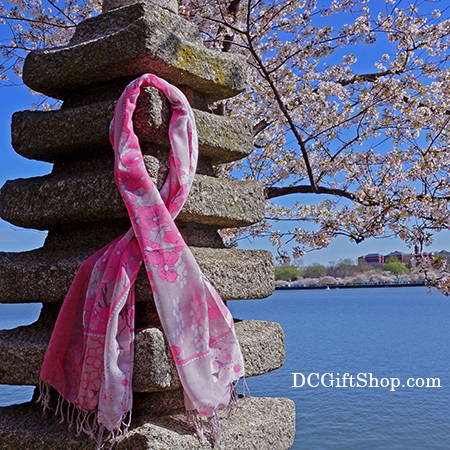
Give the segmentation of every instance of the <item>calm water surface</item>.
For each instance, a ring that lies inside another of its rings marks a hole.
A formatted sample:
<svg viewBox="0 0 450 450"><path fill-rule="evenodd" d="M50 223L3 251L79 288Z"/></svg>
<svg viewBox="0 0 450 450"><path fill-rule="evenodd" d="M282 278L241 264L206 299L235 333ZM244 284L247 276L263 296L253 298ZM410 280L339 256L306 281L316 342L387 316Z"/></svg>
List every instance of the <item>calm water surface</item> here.
<svg viewBox="0 0 450 450"><path fill-rule="evenodd" d="M450 300L437 293L429 295L425 287L404 288L348 289L324 291L277 291L269 300L257 301L228 302L235 317L274 321L283 324L286 342L286 362L283 367L269 374L247 380L252 395L288 397L295 401L297 416L297 431L293 449L318 449L397 450L450 449ZM293 371L307 376L311 373L342 375L347 372L355 377L360 373L372 373L375 378L399 378L404 385L409 378L440 378L442 388L397 388L394 392L389 388L311 387L293 388Z"/></svg>
<svg viewBox="0 0 450 450"><path fill-rule="evenodd" d="M41 309L41 304L19 304L15 305L11 304L0 304L0 329L11 329L21 325L27 325L32 323L37 320ZM29 386L8 386L0 385L0 406L8 406L12 404L19 404L30 400L33 393L34 388Z"/></svg>
<svg viewBox="0 0 450 450"><path fill-rule="evenodd" d="M267 300L237 301L227 303L236 318L274 321L283 324L286 342L286 362L283 367L269 374L248 379L251 395L259 396L289 397L296 403L297 427L293 450L348 450L450 450L450 300L436 293L429 295L426 288L347 289L324 291L278 291ZM392 392L389 387L314 387L293 388L293 371L306 375L330 373L336 378L348 373L354 377L361 373L372 373L379 381L383 378L399 378L403 385L410 378L439 378L442 388L397 388ZM36 305L0 305L0 328L9 328L35 320L40 308ZM0 406L29 400L32 392L29 388L0 386Z"/></svg>

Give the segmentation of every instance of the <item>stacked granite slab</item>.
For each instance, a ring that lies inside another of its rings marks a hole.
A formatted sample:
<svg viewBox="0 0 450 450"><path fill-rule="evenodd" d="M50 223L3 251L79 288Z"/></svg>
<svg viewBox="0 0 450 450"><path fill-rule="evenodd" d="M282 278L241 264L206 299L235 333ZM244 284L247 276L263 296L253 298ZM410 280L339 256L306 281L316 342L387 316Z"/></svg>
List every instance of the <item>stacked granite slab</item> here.
<svg viewBox="0 0 450 450"><path fill-rule="evenodd" d="M217 116L210 113L208 105L212 102L236 95L246 87L246 61L237 56L209 50L204 47L196 27L177 16L177 1L105 0L103 14L80 23L68 46L30 53L25 62L23 80L32 89L64 101L58 111L15 113L12 120L12 140L15 151L25 157L54 163L52 173L47 176L9 181L1 189L0 210L2 218L17 226L50 231L42 248L24 253L0 253L0 303L44 303L39 320L32 325L0 331L0 384L37 385L40 368L60 306L79 266L85 258L130 228L125 207L115 186L113 172L113 153L107 136L115 102L128 82L144 73L154 73L181 88L193 106L199 134L200 157L195 181L188 200L177 220L178 227L202 269L225 301L268 297L273 291L273 261L270 252L225 249L217 229L249 225L263 219L264 199L262 187L259 183L222 180L214 175L213 166L242 158L252 151L252 126L245 118ZM141 272L136 283L137 315L133 389L135 393L132 429L117 449L189 449L213 447L211 436L202 444L184 419L181 386L159 323L146 274ZM225 430L220 449L287 449L292 445L295 426L294 404L288 399L251 398L241 404L235 416L225 419ZM32 402L0 409L0 449L91 449L94 445L83 436L78 436L52 415L42 416L40 407ZM167 174L169 106L163 95L153 88L143 88L134 117L135 129L141 142L148 171L159 187ZM280 367L284 361L284 337L280 324L252 320L236 321L236 330L244 355L247 377L262 374Z"/></svg>

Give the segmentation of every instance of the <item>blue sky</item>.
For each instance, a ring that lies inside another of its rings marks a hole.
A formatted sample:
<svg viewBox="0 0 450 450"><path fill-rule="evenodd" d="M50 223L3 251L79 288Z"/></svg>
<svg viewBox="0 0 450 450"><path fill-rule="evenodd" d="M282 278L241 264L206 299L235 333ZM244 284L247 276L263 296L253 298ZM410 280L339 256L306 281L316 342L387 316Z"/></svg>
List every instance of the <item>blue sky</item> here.
<svg viewBox="0 0 450 450"><path fill-rule="evenodd" d="M36 97L30 94L24 85L7 87L5 86L0 87L0 150L1 154L0 175L0 184L2 187L7 179L26 178L47 174L51 171L51 164L35 161L28 160L15 153L11 145L11 132L10 127L12 114L16 111L30 109L32 103L36 101ZM22 251L40 247L45 239L46 233L41 231L33 230L26 230L12 225L0 219L0 251Z"/></svg>

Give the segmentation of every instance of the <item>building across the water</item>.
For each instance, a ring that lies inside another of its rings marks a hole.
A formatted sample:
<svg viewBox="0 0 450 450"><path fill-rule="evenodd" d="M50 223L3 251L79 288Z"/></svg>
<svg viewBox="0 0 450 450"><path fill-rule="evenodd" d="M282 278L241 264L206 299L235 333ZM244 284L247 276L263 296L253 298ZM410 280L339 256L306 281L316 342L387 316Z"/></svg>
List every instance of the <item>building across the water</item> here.
<svg viewBox="0 0 450 450"><path fill-rule="evenodd" d="M426 252L421 253L418 246L415 246L414 253L410 253L406 254L399 251L394 251L386 255L382 255L378 253L372 253L362 256L358 257L358 263L366 262L366 263L371 265L376 266L383 264L387 261L387 259L393 256L397 258L401 262L404 264L409 264L412 256L416 256L416 259L420 259L424 257L428 257L434 254ZM450 255L447 251L443 250L442 252L439 252L439 254Z"/></svg>
<svg viewBox="0 0 450 450"><path fill-rule="evenodd" d="M385 260L384 256L378 253L371 253L364 256L362 256L358 257L358 263L364 261L369 264L374 265L378 265L383 264Z"/></svg>

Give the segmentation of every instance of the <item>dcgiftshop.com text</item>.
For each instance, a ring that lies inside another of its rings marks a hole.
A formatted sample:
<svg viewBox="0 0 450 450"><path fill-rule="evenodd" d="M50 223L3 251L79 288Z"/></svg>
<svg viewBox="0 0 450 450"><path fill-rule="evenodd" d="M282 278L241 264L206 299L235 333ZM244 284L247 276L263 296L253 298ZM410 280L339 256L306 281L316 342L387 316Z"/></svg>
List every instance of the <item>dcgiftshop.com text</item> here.
<svg viewBox="0 0 450 450"><path fill-rule="evenodd" d="M431 388L441 387L440 378L409 378L402 382L398 377L376 377L371 373L359 373L356 375L335 373L324 373L322 374L313 372L308 374L298 373L292 373L293 377L293 388L312 387L312 388L319 387L332 388L330 387L345 388L375 388L379 387L384 388L389 388L391 392L399 388L426 388L433 387Z"/></svg>

